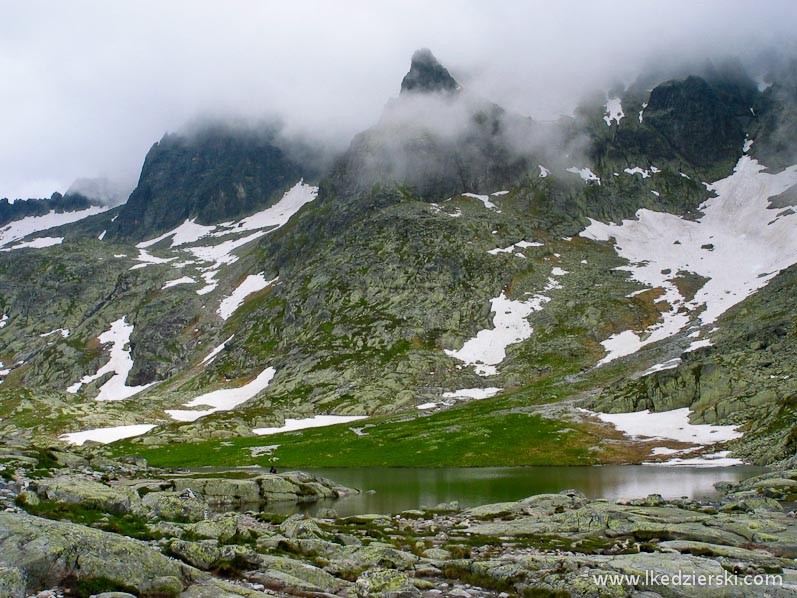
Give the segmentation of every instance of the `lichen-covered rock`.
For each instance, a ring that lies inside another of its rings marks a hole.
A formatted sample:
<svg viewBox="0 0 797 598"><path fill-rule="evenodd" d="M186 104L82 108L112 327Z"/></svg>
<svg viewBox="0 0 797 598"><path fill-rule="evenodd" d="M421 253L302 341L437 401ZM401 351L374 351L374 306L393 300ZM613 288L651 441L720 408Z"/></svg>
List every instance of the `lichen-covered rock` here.
<svg viewBox="0 0 797 598"><path fill-rule="evenodd" d="M204 542L190 542L174 539L167 546L169 553L179 558L183 561L193 566L203 570L208 570L215 567L224 562L230 562L235 558L236 554L235 546L220 546Z"/></svg>
<svg viewBox="0 0 797 598"><path fill-rule="evenodd" d="M405 573L389 569L378 568L366 571L357 579L356 586L357 596L364 598L420 598L421 592L413 585L411 580Z"/></svg>
<svg viewBox="0 0 797 598"><path fill-rule="evenodd" d="M299 489L298 485L280 475L272 474L265 474L267 475L258 476L256 480L260 487L261 496L266 502L288 500L295 500L299 493Z"/></svg>
<svg viewBox="0 0 797 598"><path fill-rule="evenodd" d="M378 542L373 542L366 546L347 546L341 554L341 559L351 563L357 568L389 567L399 570L409 570L419 561L419 557L411 553L397 549L391 545Z"/></svg>
<svg viewBox="0 0 797 598"><path fill-rule="evenodd" d="M0 596L11 598L26 598L26 577L23 571L17 567L13 567L0 566Z"/></svg>
<svg viewBox="0 0 797 598"><path fill-rule="evenodd" d="M140 498L133 489L122 487L114 487L89 479L79 476L58 476L53 478L39 480L36 484L36 491L40 496L49 500L70 504L77 504L90 508L100 509L111 513L124 514L140 514L144 512L143 506Z"/></svg>
<svg viewBox="0 0 797 598"><path fill-rule="evenodd" d="M81 580L102 579L118 584L118 589L132 589L141 594L161 592L168 596L179 592L200 574L195 570L163 555L141 542L120 535L70 523L54 521L18 513L0 513L0 562L25 570L27 586L31 588L52 587L71 577Z"/></svg>
<svg viewBox="0 0 797 598"><path fill-rule="evenodd" d="M295 590L306 591L314 591L335 592L348 586L347 582L339 579L319 568L291 558L268 555L259 555L259 564L258 571L250 576L251 580L260 582L270 587L275 586L280 586Z"/></svg>
<svg viewBox="0 0 797 598"><path fill-rule="evenodd" d="M280 530L285 537L293 539L315 539L322 538L326 535L312 519L309 519L300 514L296 514L291 516L280 525Z"/></svg>
<svg viewBox="0 0 797 598"><path fill-rule="evenodd" d="M238 515L234 514L225 514L212 519L202 520L185 526L186 531L198 537L216 539L221 542L226 542L232 539L238 531Z"/></svg>
<svg viewBox="0 0 797 598"><path fill-rule="evenodd" d="M771 498L763 496L745 496L736 501L728 503L723 506L722 510L730 512L735 511L743 511L756 513L777 512L783 512L783 508L779 502Z"/></svg>
<svg viewBox="0 0 797 598"><path fill-rule="evenodd" d="M219 579L211 579L193 585L179 595L179 598L262 598L264 593L248 589L240 585L235 585Z"/></svg>
<svg viewBox="0 0 797 598"><path fill-rule="evenodd" d="M191 478L180 478L173 480L175 492L180 492L190 489L203 495L209 503L224 503L247 502L254 503L260 501L260 488L257 482L252 480L216 478L203 479Z"/></svg>
<svg viewBox="0 0 797 598"><path fill-rule="evenodd" d="M185 493L167 492L150 492L143 497L142 503L153 515L169 521L194 522L207 518L209 511L208 503L197 496L190 496Z"/></svg>

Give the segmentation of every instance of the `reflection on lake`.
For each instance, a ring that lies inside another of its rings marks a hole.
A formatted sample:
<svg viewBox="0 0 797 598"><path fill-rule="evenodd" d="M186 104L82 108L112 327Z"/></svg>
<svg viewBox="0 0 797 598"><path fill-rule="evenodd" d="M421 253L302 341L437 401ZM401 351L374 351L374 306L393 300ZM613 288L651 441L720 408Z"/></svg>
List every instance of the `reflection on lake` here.
<svg viewBox="0 0 797 598"><path fill-rule="evenodd" d="M713 484L719 481L738 481L765 472L765 468L750 466L722 467L672 467L629 465L625 466L575 467L424 468L302 469L308 473L329 478L346 486L360 489L363 493L333 501L323 501L311 504L273 503L264 506L262 510L285 514L300 512L314 513L320 508L333 508L342 516L367 513L395 513L405 510L434 506L442 502L457 501L464 507L515 500L542 493L556 493L566 489L577 489L591 498L637 498L656 493L666 498L711 496L715 494Z"/></svg>

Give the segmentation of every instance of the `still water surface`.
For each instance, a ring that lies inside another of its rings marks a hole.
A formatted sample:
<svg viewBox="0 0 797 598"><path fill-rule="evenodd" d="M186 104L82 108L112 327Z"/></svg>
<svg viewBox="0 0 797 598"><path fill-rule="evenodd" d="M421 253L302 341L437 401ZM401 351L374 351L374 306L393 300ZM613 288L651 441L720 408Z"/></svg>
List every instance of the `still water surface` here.
<svg viewBox="0 0 797 598"><path fill-rule="evenodd" d="M341 484L362 490L362 494L335 500L303 505L288 503L264 505L263 510L285 514L300 512L314 513L320 508L333 508L342 516L367 513L397 513L404 510L432 507L442 502L457 501L464 507L521 499L535 494L559 492L566 489L577 489L591 498L637 498L656 493L668 498L688 497L693 498L716 495L713 484L719 481L737 481L766 472L765 468L750 466L722 467L675 467L628 465L627 466L452 468L368 468L302 469L310 473L331 479Z"/></svg>

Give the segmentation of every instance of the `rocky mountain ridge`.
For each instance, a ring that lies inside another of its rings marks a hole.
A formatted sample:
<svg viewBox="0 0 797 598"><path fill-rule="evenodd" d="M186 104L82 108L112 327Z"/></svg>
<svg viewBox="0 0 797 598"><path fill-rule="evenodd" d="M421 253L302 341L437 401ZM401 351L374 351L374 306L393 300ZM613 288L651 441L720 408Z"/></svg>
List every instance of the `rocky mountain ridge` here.
<svg viewBox="0 0 797 598"><path fill-rule="evenodd" d="M765 160L791 161L777 132L790 129L792 109L777 83L761 92L746 77L689 77L657 83L646 96L638 86L582 106L573 118L545 124L511 113L464 90L427 50L415 55L398 98L389 102L379 123L357 136L327 172L304 163L283 145L276 131L242 133L218 127L166 137L149 151L137 188L123 206L16 238L0 254L0 394L4 397L1 430L48 436L85 431L150 426L137 441L155 450L176 440L254 442L258 431L288 425L286 419L375 417L371 434L392 434L393 425L433 438L510 420L520 411L571 435L581 463L650 459L644 443L574 409L576 404L596 412L691 409L692 422L736 428L747 435L730 442L736 454L758 464L787 459L793 454L790 366L795 337L788 299L793 277L786 232L793 213L793 169L764 170ZM709 324L700 319L716 305L711 286L725 276L720 258L732 252L734 228L716 215L761 201L753 236L776 248L771 271L737 269L727 293L742 293ZM668 248L647 246L640 240L681 229ZM299 458L287 442L269 458ZM692 442L695 457L723 447ZM312 440L334 446L335 427ZM557 435L538 445L555 454ZM469 464L464 453L439 457Z"/></svg>

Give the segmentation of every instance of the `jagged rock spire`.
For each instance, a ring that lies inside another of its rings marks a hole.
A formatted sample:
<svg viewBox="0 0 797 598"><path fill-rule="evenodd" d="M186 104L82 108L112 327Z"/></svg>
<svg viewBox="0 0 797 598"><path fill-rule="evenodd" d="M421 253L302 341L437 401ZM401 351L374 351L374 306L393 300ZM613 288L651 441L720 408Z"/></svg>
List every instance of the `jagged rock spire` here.
<svg viewBox="0 0 797 598"><path fill-rule="evenodd" d="M416 51L412 57L410 70L403 79L401 85L401 93L454 93L460 89L459 85L446 68L441 65L429 49L425 48Z"/></svg>

